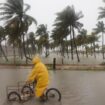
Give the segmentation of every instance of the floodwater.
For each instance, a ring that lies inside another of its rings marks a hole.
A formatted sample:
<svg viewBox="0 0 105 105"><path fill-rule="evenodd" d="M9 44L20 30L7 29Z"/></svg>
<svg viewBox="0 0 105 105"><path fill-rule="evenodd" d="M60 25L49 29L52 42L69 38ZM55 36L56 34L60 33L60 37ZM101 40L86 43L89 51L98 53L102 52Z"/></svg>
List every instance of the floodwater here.
<svg viewBox="0 0 105 105"><path fill-rule="evenodd" d="M9 85L18 85L16 84L20 81L25 81L27 77L28 73L29 73L31 68L25 69L26 68L22 69L15 68L9 69L10 68L6 69L0 69L0 105L105 105L105 72L103 71L71 71L67 70L49 71L50 76L50 80L51 82L49 86L49 87L53 87L58 88L62 95L62 99L61 102L54 102L52 103L49 101L45 103L41 103L34 98L24 103L19 103L17 102L11 103L7 101L6 92L6 87Z"/></svg>

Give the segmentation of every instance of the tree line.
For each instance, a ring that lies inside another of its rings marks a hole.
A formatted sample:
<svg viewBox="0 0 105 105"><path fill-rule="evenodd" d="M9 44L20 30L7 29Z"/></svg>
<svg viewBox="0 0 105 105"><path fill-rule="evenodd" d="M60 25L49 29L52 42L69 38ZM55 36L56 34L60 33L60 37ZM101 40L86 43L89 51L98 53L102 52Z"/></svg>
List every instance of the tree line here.
<svg viewBox="0 0 105 105"><path fill-rule="evenodd" d="M19 56L21 59L25 58L27 64L28 59L32 58L32 55L35 55L35 53L39 53L40 54L44 53L46 58L47 57L48 57L50 53L50 51L55 51L59 53L63 57L64 57L66 53L69 59L69 54L71 54L71 58L73 61L74 57L74 54L76 54L78 62L80 62L79 54L86 54L87 58L89 54L89 53L93 55L94 55L95 58L97 53L102 53L103 59L105 58L104 53L105 48L104 43L104 38L105 26L104 21L100 20L105 18L105 7L100 7L99 10L99 14L96 26L92 31L90 34L83 26L84 24L80 22L80 19L84 17L82 11L78 12L77 13L73 5L72 6L68 6L61 11L56 14L56 18L53 25L53 28L50 33L48 30L47 24L39 24L38 26L37 20L31 16L27 14L27 11L32 7L28 4L24 3L24 1L22 0L6 0L6 2L4 3L0 3L0 21L4 21L4 26L0 26L0 54L4 56L7 62L9 60L7 55L2 46L5 46L1 43L4 42L6 43L6 47L8 45L13 47L14 56L14 60L16 56L16 47L18 50ZM28 32L29 28L34 22L35 26L35 30L32 31L34 32ZM99 42L100 36L102 39L102 45L98 44ZM101 34L101 35L98 34L102 33Z"/></svg>

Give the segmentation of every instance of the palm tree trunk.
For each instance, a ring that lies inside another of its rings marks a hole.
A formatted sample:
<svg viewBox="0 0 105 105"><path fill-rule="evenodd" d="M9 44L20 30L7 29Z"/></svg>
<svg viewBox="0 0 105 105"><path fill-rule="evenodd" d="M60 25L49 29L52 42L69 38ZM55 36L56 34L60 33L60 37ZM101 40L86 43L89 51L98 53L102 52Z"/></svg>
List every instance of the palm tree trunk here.
<svg viewBox="0 0 105 105"><path fill-rule="evenodd" d="M19 42L19 55L22 60L23 58L23 51L22 46Z"/></svg>
<svg viewBox="0 0 105 105"><path fill-rule="evenodd" d="M28 46L29 44L28 43L28 39L27 37L26 46L27 53L29 56L30 58L30 50Z"/></svg>
<svg viewBox="0 0 105 105"><path fill-rule="evenodd" d="M7 56L6 56L4 51L1 45L1 42L0 44L0 48L3 55L7 62L8 60Z"/></svg>
<svg viewBox="0 0 105 105"><path fill-rule="evenodd" d="M33 40L32 43L33 54L37 53L36 52L35 42Z"/></svg>
<svg viewBox="0 0 105 105"><path fill-rule="evenodd" d="M76 49L76 51L78 62L80 62L79 55L78 56L77 46L74 35L75 35L74 28L72 26L73 37L74 45Z"/></svg>
<svg viewBox="0 0 105 105"><path fill-rule="evenodd" d="M6 39L5 38L5 43L6 55L8 55L7 47L6 43Z"/></svg>
<svg viewBox="0 0 105 105"><path fill-rule="evenodd" d="M68 47L68 43L66 46L66 52L69 59L69 54ZM67 41L67 36L66 38L66 43Z"/></svg>
<svg viewBox="0 0 105 105"><path fill-rule="evenodd" d="M23 27L22 16L20 16L20 23L19 34L22 35L23 42L22 46L23 44L23 49L24 55L26 59L26 65L27 63L27 59L25 47L24 34L24 32L21 32L21 28Z"/></svg>
<svg viewBox="0 0 105 105"><path fill-rule="evenodd" d="M28 63L27 60L27 58L25 46L24 35L23 33L23 47L24 55L26 59L26 65Z"/></svg>
<svg viewBox="0 0 105 105"><path fill-rule="evenodd" d="M103 59L105 59L104 52L104 47L103 49L104 43L104 36L102 31L102 51Z"/></svg>
<svg viewBox="0 0 105 105"><path fill-rule="evenodd" d="M45 54L46 59L49 55L49 52L47 46L45 46L45 51L46 49Z"/></svg>
<svg viewBox="0 0 105 105"><path fill-rule="evenodd" d="M96 59L96 53L95 46L95 42L93 42L93 45L94 49L93 47L94 52L94 56Z"/></svg>
<svg viewBox="0 0 105 105"><path fill-rule="evenodd" d="M85 44L85 49L87 58L88 58L88 54L87 47Z"/></svg>
<svg viewBox="0 0 105 105"><path fill-rule="evenodd" d="M71 26L69 31L70 35L70 40L71 44L70 42L71 48L71 59L73 60L74 59L73 54L73 44L71 31Z"/></svg>
<svg viewBox="0 0 105 105"><path fill-rule="evenodd" d="M91 44L91 57L93 54L93 52L92 49L93 51L92 46L92 42Z"/></svg>
<svg viewBox="0 0 105 105"><path fill-rule="evenodd" d="M64 45L64 41L62 39L62 56L65 57L64 53L65 53Z"/></svg>
<svg viewBox="0 0 105 105"><path fill-rule="evenodd" d="M16 60L15 49L15 44L13 42L13 50L14 62L15 65L16 61L15 63Z"/></svg>

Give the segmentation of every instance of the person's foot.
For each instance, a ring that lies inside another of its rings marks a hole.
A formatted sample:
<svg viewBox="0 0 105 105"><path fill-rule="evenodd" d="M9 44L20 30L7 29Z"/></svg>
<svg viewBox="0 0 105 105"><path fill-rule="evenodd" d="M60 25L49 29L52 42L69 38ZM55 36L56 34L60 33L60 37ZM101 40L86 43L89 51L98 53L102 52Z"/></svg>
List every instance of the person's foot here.
<svg viewBox="0 0 105 105"><path fill-rule="evenodd" d="M32 92L31 97L34 97L36 95L33 93Z"/></svg>
<svg viewBox="0 0 105 105"><path fill-rule="evenodd" d="M43 94L43 96L41 96L39 100L41 101L39 102L46 102L46 98Z"/></svg>

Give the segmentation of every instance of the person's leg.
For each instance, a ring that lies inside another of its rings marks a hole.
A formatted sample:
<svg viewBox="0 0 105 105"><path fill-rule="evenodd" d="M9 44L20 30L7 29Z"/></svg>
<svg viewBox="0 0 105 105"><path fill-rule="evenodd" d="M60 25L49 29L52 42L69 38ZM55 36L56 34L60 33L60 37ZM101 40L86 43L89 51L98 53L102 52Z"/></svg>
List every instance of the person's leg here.
<svg viewBox="0 0 105 105"><path fill-rule="evenodd" d="M44 94L39 97L40 101L45 102L46 100L46 96Z"/></svg>
<svg viewBox="0 0 105 105"><path fill-rule="evenodd" d="M46 101L46 96L44 94L48 85L49 84L43 84L43 83L39 81L40 82L37 82L35 89L35 94L37 98L39 98L40 101Z"/></svg>

